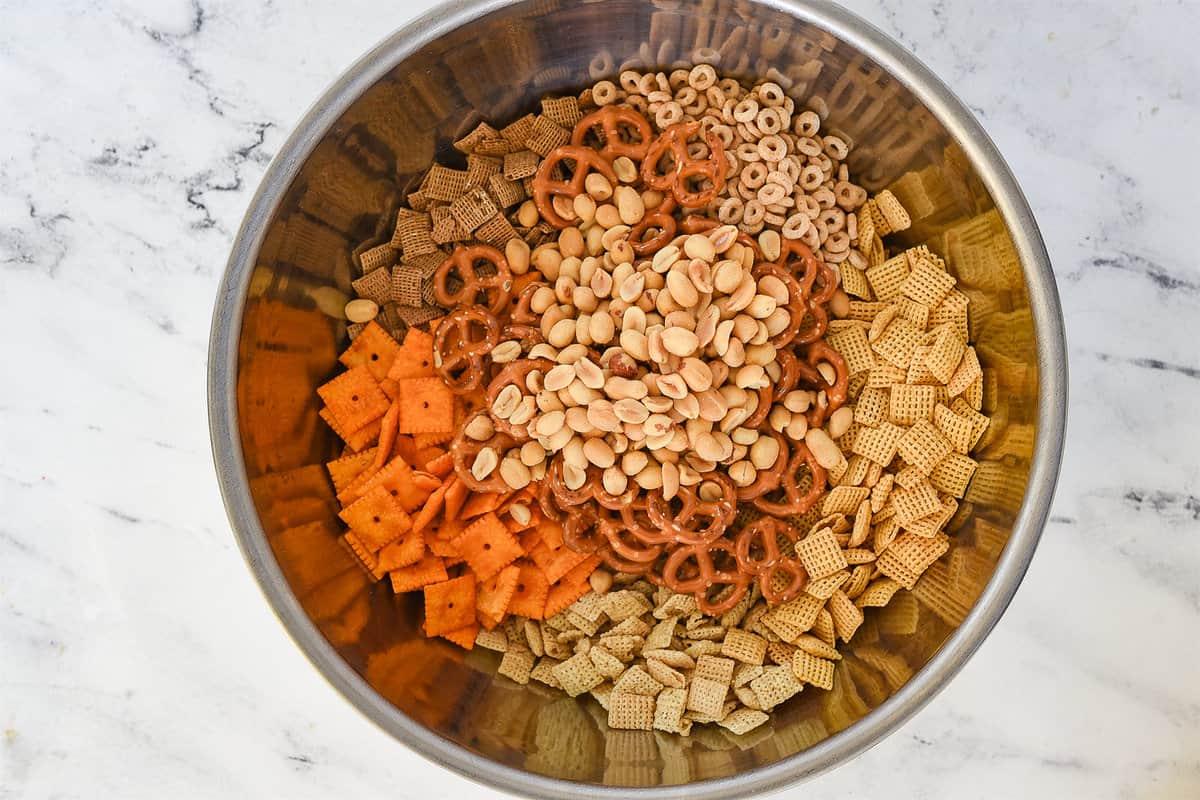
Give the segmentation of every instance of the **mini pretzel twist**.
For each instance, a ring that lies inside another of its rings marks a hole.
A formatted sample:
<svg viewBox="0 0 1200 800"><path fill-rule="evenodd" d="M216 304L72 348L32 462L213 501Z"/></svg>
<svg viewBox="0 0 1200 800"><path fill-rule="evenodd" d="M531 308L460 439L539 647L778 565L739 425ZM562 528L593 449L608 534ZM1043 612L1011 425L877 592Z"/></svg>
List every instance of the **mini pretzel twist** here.
<svg viewBox="0 0 1200 800"><path fill-rule="evenodd" d="M662 577L663 583L674 591L694 594L699 610L708 615L719 616L734 607L746 593L750 582L750 577L737 568L735 546L722 538L712 543L678 547L668 556L663 566ZM726 587L733 587L724 598L720 600L713 599L726 591ZM725 564L718 566L713 556L722 557Z"/></svg>
<svg viewBox="0 0 1200 800"><path fill-rule="evenodd" d="M739 568L744 572L756 576L764 597L773 605L789 601L799 595L807 581L807 574L799 560L785 555L778 545L781 537L793 545L797 538L797 531L783 520L772 517L764 517L749 524L739 534L736 541L735 552ZM776 586L778 576L785 578L787 583Z"/></svg>
<svg viewBox="0 0 1200 800"><path fill-rule="evenodd" d="M573 147L587 146L587 136L598 128L601 132L599 153L610 161L622 156L638 161L643 159L653 138L653 133L649 122L643 115L630 108L609 105L601 108L583 117L574 127L570 143ZM622 138L622 131L631 131L637 135L637 141L628 141Z"/></svg>
<svg viewBox="0 0 1200 800"><path fill-rule="evenodd" d="M641 256L651 255L669 244L676 234L677 224L673 214L677 204L674 196L665 196L661 205L645 214L642 219L633 226L629 233L629 240L636 255ZM648 239L644 239L646 232L657 228L659 232Z"/></svg>
<svg viewBox="0 0 1200 800"><path fill-rule="evenodd" d="M713 201L723 189L728 165L724 156L724 147L719 137L709 130L705 135L709 150L709 157L702 159L693 158L688 151L687 140L701 130L701 122L695 121L673 125L665 129L650 146L642 163L642 180L648 187L661 191L671 191L681 206L693 208L704 206ZM698 178L708 179L712 184L706 189L692 191L687 188L687 180ZM673 162L668 172L659 172L661 159L669 153Z"/></svg>
<svg viewBox="0 0 1200 800"><path fill-rule="evenodd" d="M497 318L481 306L457 308L441 320L434 332L433 353L434 368L453 393L468 394L480 388L485 376L484 357L499 343L500 327Z"/></svg>
<svg viewBox="0 0 1200 800"><path fill-rule="evenodd" d="M714 472L707 475L705 479L719 486L722 493L720 498L714 501L701 500L695 487L680 486L677 495L681 507L677 512L673 506L673 502L666 500L660 492L649 492L646 497L646 512L649 519L677 543L687 545L708 543L720 538L733 520L735 514L736 488L731 480L721 473Z"/></svg>
<svg viewBox="0 0 1200 800"><path fill-rule="evenodd" d="M783 517L804 514L814 506L824 492L827 485L827 474L803 441L790 441L791 453L786 466L780 477L779 489L785 494L783 500L771 500L771 493L752 499L754 506L765 514ZM807 492L801 492L800 485L805 469L811 477L811 486Z"/></svg>
<svg viewBox="0 0 1200 800"><path fill-rule="evenodd" d="M540 369L543 373L555 365L549 359L534 359L522 358L505 365L488 384L486 395L489 410L496 401L500 393L506 386L515 385L524 395L528 391L526 383L527 375ZM530 439L526 425L515 425L506 419L492 415L494 427L510 436L519 442L524 442Z"/></svg>
<svg viewBox="0 0 1200 800"><path fill-rule="evenodd" d="M506 259L500 251L487 245L459 246L434 272L434 295L440 304L447 307L485 305L492 314L500 314L510 300L513 278ZM489 264L495 269L495 274L481 276L477 269L479 261ZM450 291L450 278L457 278L462 284L458 290Z"/></svg>
<svg viewBox="0 0 1200 800"><path fill-rule="evenodd" d="M553 206L553 196L564 196L572 199L585 191L585 182L588 175L593 170L603 176L615 187L619 182L609 161L598 152L587 147L564 145L552 150L541 164L533 180L534 201L542 218L558 228L566 228L572 223L557 213ZM554 177L555 170L566 161L574 161L574 168L569 179L563 180Z"/></svg>

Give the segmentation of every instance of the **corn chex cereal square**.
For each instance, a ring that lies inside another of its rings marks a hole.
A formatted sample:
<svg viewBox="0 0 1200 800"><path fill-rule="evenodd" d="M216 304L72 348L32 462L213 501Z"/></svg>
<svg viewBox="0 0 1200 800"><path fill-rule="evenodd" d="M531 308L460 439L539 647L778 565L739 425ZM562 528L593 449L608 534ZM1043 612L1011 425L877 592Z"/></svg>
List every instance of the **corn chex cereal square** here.
<svg viewBox="0 0 1200 800"><path fill-rule="evenodd" d="M786 641L791 641L811 628L823 605L823 600L803 594L793 600L770 609L761 619L764 626Z"/></svg>
<svg viewBox="0 0 1200 800"><path fill-rule="evenodd" d="M932 538L920 536L906 532L897 538L889 547L887 552L895 556L906 567L912 572L918 575L922 573L942 556L949 548L949 538L943 534Z"/></svg>
<svg viewBox="0 0 1200 800"><path fill-rule="evenodd" d="M877 299L883 301L891 301L900 295L904 284L909 274L908 262L902 254L887 260L881 264L870 267L866 270L866 275Z"/></svg>
<svg viewBox="0 0 1200 800"><path fill-rule="evenodd" d="M808 683L820 688L828 690L833 688L834 662L811 654L802 649L798 649L793 653L792 668L793 673L798 680L804 683Z"/></svg>
<svg viewBox="0 0 1200 800"><path fill-rule="evenodd" d="M802 691L803 683L796 678L790 664L769 667L765 669L763 674L750 682L749 686L753 690L764 710L769 710Z"/></svg>
<svg viewBox="0 0 1200 800"><path fill-rule="evenodd" d="M888 304L880 301L851 300L849 313L846 319L870 323Z"/></svg>
<svg viewBox="0 0 1200 800"><path fill-rule="evenodd" d="M554 676L568 695L575 697L591 690L603 683L604 678L596 669L593 663L586 653L578 653L552 668Z"/></svg>
<svg viewBox="0 0 1200 800"><path fill-rule="evenodd" d="M733 628L728 630L722 643L722 655L740 662L747 664L761 665L766 655L767 642L763 637L737 628Z"/></svg>
<svg viewBox="0 0 1200 800"><path fill-rule="evenodd" d="M528 683L536 660L534 654L527 650L509 649L504 654L497 671L501 675L523 685Z"/></svg>
<svg viewBox="0 0 1200 800"><path fill-rule="evenodd" d="M760 710L744 707L735 710L716 723L736 735L742 735L764 724L769 720L769 716Z"/></svg>
<svg viewBox="0 0 1200 800"><path fill-rule="evenodd" d="M853 326L834 333L830 333L827 337L829 342L846 360L848 374L852 376L872 368L875 362L871 346L867 338L866 331L860 326Z"/></svg>
<svg viewBox="0 0 1200 800"><path fill-rule="evenodd" d="M830 598L827 608L833 619L833 623L838 636L844 642L849 642L865 619L863 613L843 591L837 590Z"/></svg>
<svg viewBox="0 0 1200 800"><path fill-rule="evenodd" d="M709 678L699 677L694 677L688 689L687 704L687 710L718 718L722 715L722 711L729 685Z"/></svg>
<svg viewBox="0 0 1200 800"><path fill-rule="evenodd" d="M930 308L922 303L916 301L906 297L901 297L896 301L898 309L898 316L908 320L921 329L926 330L930 314Z"/></svg>
<svg viewBox="0 0 1200 800"><path fill-rule="evenodd" d="M640 730L649 731L653 729L656 703L655 697L624 693L618 694L614 692L610 697L608 713L608 726L615 730Z"/></svg>
<svg viewBox="0 0 1200 800"><path fill-rule="evenodd" d="M842 263L840 270L842 281L842 287L848 295L865 300L872 300L870 284L863 271L847 263Z"/></svg>
<svg viewBox="0 0 1200 800"><path fill-rule="evenodd" d="M890 388L888 415L889 420L898 425L912 425L921 420L927 420L932 417L936 405L937 393L934 386L928 385L893 384Z"/></svg>
<svg viewBox="0 0 1200 800"><path fill-rule="evenodd" d="M889 400L889 391L885 389L867 386L859 394L854 410L854 421L866 426L875 426L884 421L888 414Z"/></svg>
<svg viewBox="0 0 1200 800"><path fill-rule="evenodd" d="M849 579L850 573L844 569L821 578L811 580L805 585L804 592L809 595L820 600L826 600Z"/></svg>
<svg viewBox="0 0 1200 800"><path fill-rule="evenodd" d="M916 520L941 509L941 503L936 491L928 482L924 482L915 487L895 490L891 493L891 502L895 505L897 521L902 525Z"/></svg>
<svg viewBox="0 0 1200 800"><path fill-rule="evenodd" d="M954 449L949 440L928 419L921 419L910 428L897 444L897 452L909 465L916 468L923 475L928 475L937 464Z"/></svg>
<svg viewBox="0 0 1200 800"><path fill-rule="evenodd" d="M872 349L884 359L896 367L907 370L912 360L914 350L919 347L924 336L923 330L904 318L895 318L872 344Z"/></svg>
<svg viewBox="0 0 1200 800"><path fill-rule="evenodd" d="M955 451L964 454L968 453L972 445L973 426L971 420L959 415L944 405L939 404L935 407L933 416L934 422L938 429L950 442Z"/></svg>
<svg viewBox="0 0 1200 800"><path fill-rule="evenodd" d="M951 326L961 339L966 342L969 338L968 311L969 300L967 296L957 290L952 290L931 312L929 320L929 326L935 328L947 324Z"/></svg>
<svg viewBox="0 0 1200 800"><path fill-rule="evenodd" d="M886 362L877 361L875 365L868 373L867 388L889 389L892 385L906 382L907 368L902 368Z"/></svg>
<svg viewBox="0 0 1200 800"><path fill-rule="evenodd" d="M688 690L683 688L666 688L658 695L655 701L655 711L653 723L654 729L675 733L681 732L683 728L683 715L685 711L688 697Z"/></svg>
<svg viewBox="0 0 1200 800"><path fill-rule="evenodd" d="M877 428L866 427L861 430L852 445L852 452L861 455L882 466L886 467L895 456L898 443L906 430L889 422L885 422Z"/></svg>
<svg viewBox="0 0 1200 800"><path fill-rule="evenodd" d="M860 608L871 607L883 607L887 605L895 594L902 586L896 581L887 577L880 577L871 582L865 590L856 598L855 602Z"/></svg>
<svg viewBox="0 0 1200 800"><path fill-rule="evenodd" d="M848 486L836 486L829 491L822 500L821 514L828 515L837 513L851 515L855 513L862 501L870 495L870 489L866 487Z"/></svg>
<svg viewBox="0 0 1200 800"><path fill-rule="evenodd" d="M955 452L948 455L934 467L929 476L930 483L939 491L960 498L964 496L967 488L978 467L977 463L968 456L961 453Z"/></svg>
<svg viewBox="0 0 1200 800"><path fill-rule="evenodd" d="M925 365L929 372L941 383L947 384L957 369L965 352L967 345L949 323L937 330L937 335L923 359Z"/></svg>
<svg viewBox="0 0 1200 800"><path fill-rule="evenodd" d="M900 287L900 291L907 297L931 307L937 306L954 287L956 282L953 276L946 272L938 269L923 259L905 278Z"/></svg>
<svg viewBox="0 0 1200 800"><path fill-rule="evenodd" d="M795 552L811 578L821 578L844 569L847 565L836 536L830 528L823 528L796 543Z"/></svg>
<svg viewBox="0 0 1200 800"><path fill-rule="evenodd" d="M975 349L971 347L967 347L957 368L947 385L948 395L953 398L968 391L974 383L982 378L983 373Z"/></svg>

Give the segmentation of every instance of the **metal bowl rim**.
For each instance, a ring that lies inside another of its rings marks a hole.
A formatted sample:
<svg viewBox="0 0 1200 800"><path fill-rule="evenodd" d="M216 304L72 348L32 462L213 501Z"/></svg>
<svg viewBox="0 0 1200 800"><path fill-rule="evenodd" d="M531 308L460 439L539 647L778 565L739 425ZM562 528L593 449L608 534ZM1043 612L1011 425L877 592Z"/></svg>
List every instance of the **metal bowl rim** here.
<svg viewBox="0 0 1200 800"><path fill-rule="evenodd" d="M945 84L894 40L850 11L816 0L758 0L754 2L824 29L882 66L920 100L964 149L1006 223L1023 266L1037 340L1039 373L1037 434L1026 496L1006 547L987 586L964 621L928 663L892 697L846 729L795 755L733 776L671 786L645 787L606 786L556 779L497 763L454 743L409 718L379 694L339 656L304 612L273 557L250 494L238 429L236 394L237 349L250 279L265 232L283 196L313 149L354 101L412 53L464 23L517 3L521 0L451 0L398 29L347 69L306 113L268 167L236 237L215 302L208 358L209 425L215 468L228 515L241 550L270 605L294 641L323 676L370 720L428 759L489 787L540 798L678 798L705 800L773 791L842 764L882 740L930 701L966 663L1000 619L1028 567L1046 522L1060 467L1065 431L1067 376L1062 312L1047 251L1029 205L1005 161L978 121Z"/></svg>

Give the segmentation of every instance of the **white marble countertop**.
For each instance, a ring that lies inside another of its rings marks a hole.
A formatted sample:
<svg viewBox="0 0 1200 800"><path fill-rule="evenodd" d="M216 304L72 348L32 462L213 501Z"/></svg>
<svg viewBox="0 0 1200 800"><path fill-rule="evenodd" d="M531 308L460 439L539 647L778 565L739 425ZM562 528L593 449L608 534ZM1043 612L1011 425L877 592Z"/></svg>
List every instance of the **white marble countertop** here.
<svg viewBox="0 0 1200 800"><path fill-rule="evenodd" d="M264 603L232 539L214 479L207 433L204 365L212 300L232 236L266 164L310 102L361 52L429 3L382 4L371 0L62 0L0 5L0 333L7 344L0 411L0 798L189 797L501 797L425 762L376 729L309 667ZM1200 274L1194 241L1200 166L1200 63L1194 50L1200 5L1182 0L1112 4L1096 0L1016 0L995 4L941 0L852 0L846 4L897 37L945 79L979 115L1022 182L1042 226L1062 293L1070 345L1071 393L1068 446L1051 522L1017 600L982 649L947 690L902 729L860 759L787 794L799 798L932 798L1074 797L1155 800L1200 798L1200 423L1191 419L1200 403Z"/></svg>

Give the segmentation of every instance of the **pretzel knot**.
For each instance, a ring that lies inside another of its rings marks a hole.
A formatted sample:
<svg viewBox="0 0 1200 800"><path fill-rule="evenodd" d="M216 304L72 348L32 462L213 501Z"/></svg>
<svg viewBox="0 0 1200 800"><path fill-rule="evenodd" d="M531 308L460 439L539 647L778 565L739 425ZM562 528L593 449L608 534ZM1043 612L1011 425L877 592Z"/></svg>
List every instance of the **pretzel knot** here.
<svg viewBox="0 0 1200 800"><path fill-rule="evenodd" d="M560 452L549 463L544 481L548 484L556 505L565 511L575 507L587 504L594 499L596 489L599 484L599 477L597 473L591 470L587 471L584 483L578 489L572 489L567 486L564 474L565 464L564 458Z"/></svg>
<svg viewBox="0 0 1200 800"><path fill-rule="evenodd" d="M585 191L585 180L593 170L606 178L612 186L618 185L618 179L609 161L596 151L586 147L563 145L551 151L541 164L533 180L534 201L542 217L557 228L565 228L572 223L559 215L553 206L553 196L564 196L572 199ZM568 180L554 177L557 169L566 167L568 162L574 162Z"/></svg>
<svg viewBox="0 0 1200 800"><path fill-rule="evenodd" d="M677 226L673 213L677 205L673 196L666 196L658 207L646 213L641 220L632 227L629 233L629 240L636 255L641 256L651 255L666 246L676 236ZM645 238L647 233L655 229L659 231L649 238Z"/></svg>
<svg viewBox="0 0 1200 800"><path fill-rule="evenodd" d="M666 500L660 492L649 492L646 497L646 514L650 521L661 529L662 533L681 545L705 544L720 538L733 520L736 509L736 488L730 479L721 473L713 472L706 476L706 481L718 485L722 495L715 501L702 501L694 487L680 485L676 498L679 508L675 507L675 500Z"/></svg>
<svg viewBox="0 0 1200 800"><path fill-rule="evenodd" d="M643 159L653 138L651 125L643 115L630 108L614 106L606 106L585 116L578 122L573 130L570 144L577 147L588 146L587 136L599 128L601 146L597 151L610 161L622 156L638 161Z"/></svg>
<svg viewBox="0 0 1200 800"><path fill-rule="evenodd" d="M735 606L746 593L751 578L738 568L734 544L722 539L711 543L679 547L667 557L662 570L662 582L669 588L677 592L694 594L700 612L714 616L723 614Z"/></svg>
<svg viewBox="0 0 1200 800"><path fill-rule="evenodd" d="M524 325L538 325L541 315L533 311L531 307L533 296L543 285L535 282L522 289L516 299L515 306L510 315L511 322Z"/></svg>
<svg viewBox="0 0 1200 800"><path fill-rule="evenodd" d="M793 546L797 538L797 531L784 521L773 517L763 517L749 525L740 532L736 540L735 553L739 568L744 572L756 577L765 598L773 605L793 600L804 588L808 576L802 565L797 559L784 555L779 544L781 538Z"/></svg>
<svg viewBox="0 0 1200 800"><path fill-rule="evenodd" d="M449 389L456 394L468 394L481 387L485 374L485 356L499 343L500 327L497 318L481 306L457 308L441 320L434 332L433 353L434 367Z"/></svg>
<svg viewBox="0 0 1200 800"><path fill-rule="evenodd" d="M687 122L670 126L651 144L642 163L642 181L651 188L661 191L671 191L681 206L693 208L707 205L717 197L724 187L728 167L724 154L724 147L719 137L709 130L705 135L710 154L704 159L693 158L688 151L687 140L701 130L701 122ZM689 190L688 181L709 181L707 188ZM664 157L670 155L671 161L665 172L660 172Z"/></svg>
<svg viewBox="0 0 1200 800"><path fill-rule="evenodd" d="M803 327L806 316L810 310L808 298L800 282L789 269L770 262L760 262L752 269L752 275L757 281L766 276L772 276L784 283L789 295L788 302L780 305L789 313L789 323L785 329L768 340L771 345L778 349L784 348L794 340ZM824 326L822 326L820 335L824 333ZM824 316L824 308L820 312Z"/></svg>
<svg viewBox="0 0 1200 800"><path fill-rule="evenodd" d="M781 475L778 489L751 500L755 507L765 514L783 517L804 514L813 507L823 494L827 484L826 473L803 441L791 441L791 454ZM800 488L806 472L811 478L811 485L806 492ZM781 490L784 498L777 500L771 498Z"/></svg>
<svg viewBox="0 0 1200 800"><path fill-rule="evenodd" d="M480 452L487 448L493 448L499 460L507 450L515 445L514 439L499 431L486 441L477 441L466 436L465 431L470 421L479 416L487 416L485 409L474 413L460 429L452 443L450 448L453 465L457 476L471 491L482 493L502 493L510 490L497 468L488 477L482 480L475 478L471 468Z"/></svg>
<svg viewBox="0 0 1200 800"><path fill-rule="evenodd" d="M723 224L716 220L695 214L691 214L684 218L681 224L682 231L689 234L706 232L718 227ZM739 231L736 241L740 244L751 249L754 255L756 263L764 260L764 256L756 239L743 231Z"/></svg>
<svg viewBox="0 0 1200 800"><path fill-rule="evenodd" d="M779 446L779 453L774 463L767 468L757 470L755 480L747 486L737 488L737 498L739 502L749 501L762 496L778 488L783 474L786 468L790 452L787 440L783 435L773 430L766 429L761 432L761 436L769 436L775 439Z"/></svg>
<svg viewBox="0 0 1200 800"><path fill-rule="evenodd" d="M553 367L554 363L545 358L535 359L522 358L505 365L495 376L488 385L486 396L489 410L495 403L500 393L506 386L513 385L524 395L529 394L527 379L532 372L539 370L543 373ZM507 419L492 415L495 428L522 443L530 439L527 424L515 425Z"/></svg>
<svg viewBox="0 0 1200 800"><path fill-rule="evenodd" d="M434 272L434 295L440 304L447 307L485 305L492 314L499 314L509 302L513 278L506 259L500 251L487 245L459 246ZM451 290L452 279L462 282L459 289ZM480 266L488 271L481 274Z"/></svg>
<svg viewBox="0 0 1200 800"><path fill-rule="evenodd" d="M848 386L849 380L848 367L843 356L835 349L823 340L819 340L807 345L804 349L804 361L798 361L796 365L799 376L799 380L818 393L818 400L807 413L809 428L822 426L831 413L844 405L848 396ZM818 365L825 362L835 371L835 380L831 385L818 370ZM825 392L821 398L820 392Z"/></svg>

